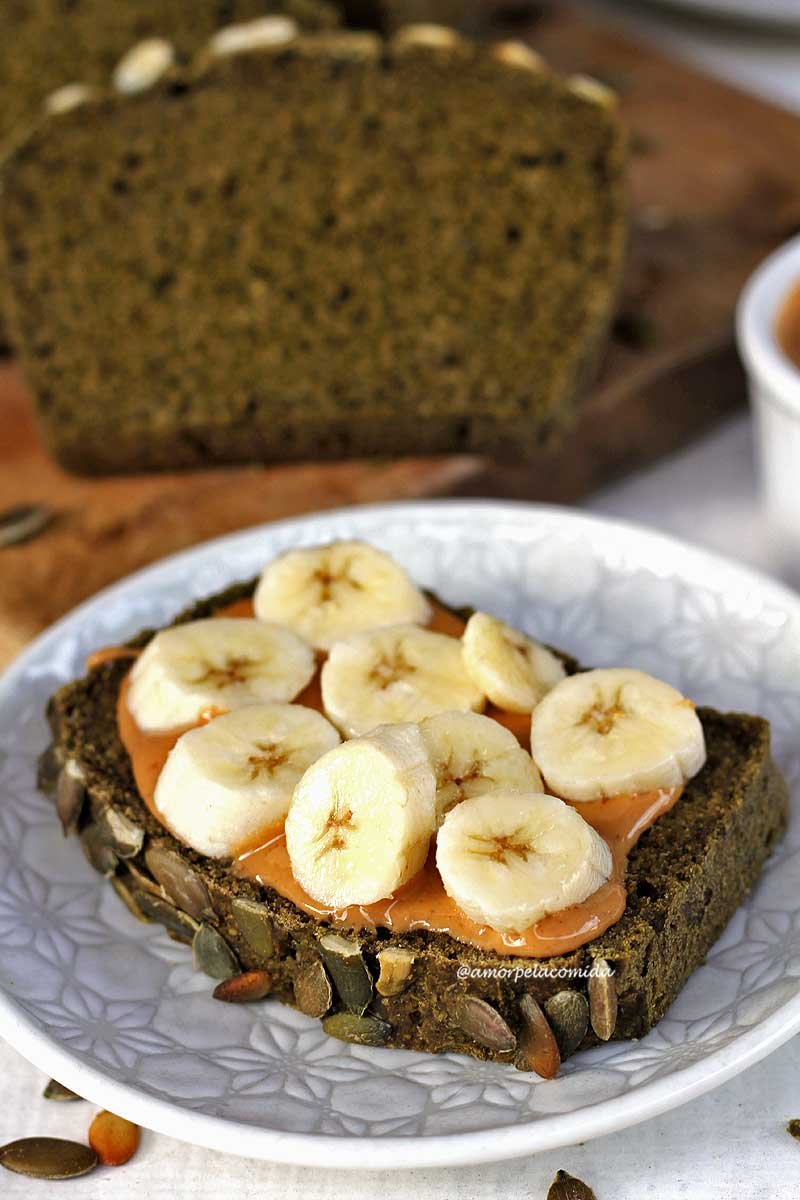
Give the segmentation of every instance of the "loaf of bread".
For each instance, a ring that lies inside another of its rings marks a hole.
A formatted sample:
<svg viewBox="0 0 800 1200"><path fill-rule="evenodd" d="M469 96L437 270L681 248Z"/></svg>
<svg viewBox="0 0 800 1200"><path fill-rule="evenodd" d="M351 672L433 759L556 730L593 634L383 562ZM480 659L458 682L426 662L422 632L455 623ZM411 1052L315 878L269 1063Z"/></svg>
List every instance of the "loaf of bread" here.
<svg viewBox="0 0 800 1200"><path fill-rule="evenodd" d="M367 32L320 33L236 55L204 52L190 69L170 69L154 86L135 95L105 94L43 120L4 163L0 214L15 338L48 443L61 462L72 469L95 472L239 461L466 452L518 457L561 433L573 418L576 393L591 366L609 317L624 241L623 136L613 102L601 85L559 78L522 45L476 46L444 27L402 29L388 45Z"/></svg>

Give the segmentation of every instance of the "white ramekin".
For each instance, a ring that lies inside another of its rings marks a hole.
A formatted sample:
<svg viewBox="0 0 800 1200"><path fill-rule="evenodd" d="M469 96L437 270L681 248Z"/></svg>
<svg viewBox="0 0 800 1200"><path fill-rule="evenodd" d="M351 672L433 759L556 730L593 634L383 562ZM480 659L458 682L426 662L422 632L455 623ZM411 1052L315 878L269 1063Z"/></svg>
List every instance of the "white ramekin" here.
<svg viewBox="0 0 800 1200"><path fill-rule="evenodd" d="M754 417L764 499L771 528L783 541L787 550L800 548L800 369L781 350L776 337L775 327L778 314L788 294L800 281L800 240L799 236L786 243L765 260L748 281L740 297L737 310L737 338L739 350L748 376L750 396Z"/></svg>

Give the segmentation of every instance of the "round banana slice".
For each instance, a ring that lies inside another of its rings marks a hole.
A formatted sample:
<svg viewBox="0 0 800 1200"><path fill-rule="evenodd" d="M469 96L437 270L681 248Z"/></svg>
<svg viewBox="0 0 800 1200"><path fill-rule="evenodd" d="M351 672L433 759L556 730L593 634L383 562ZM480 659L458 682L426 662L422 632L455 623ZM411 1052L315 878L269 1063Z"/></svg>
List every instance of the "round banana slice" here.
<svg viewBox="0 0 800 1200"><path fill-rule="evenodd" d="M436 776L437 827L451 808L468 798L500 788L508 788L530 791L543 791L541 777L530 755L521 747L514 734L489 717L472 712L448 711L423 720L419 726Z"/></svg>
<svg viewBox="0 0 800 1200"><path fill-rule="evenodd" d="M195 850L210 857L228 857L238 852L249 842L284 821L294 788L308 767L322 755L340 743L338 733L320 713L299 705L273 703L251 705L225 714L183 734L172 749L159 776L154 795L154 804L172 833Z"/></svg>
<svg viewBox="0 0 800 1200"><path fill-rule="evenodd" d="M447 710L481 710L486 699L465 672L460 639L409 625L403 625L358 634L334 644L321 672L322 701L326 714L346 736L357 736L383 724L414 722Z"/></svg>
<svg viewBox="0 0 800 1200"><path fill-rule="evenodd" d="M436 861L446 892L472 920L501 932L522 932L544 916L583 901L611 877L612 859L608 845L578 812L557 798L546 793L499 790L467 799L448 813L438 833Z"/></svg>
<svg viewBox="0 0 800 1200"><path fill-rule="evenodd" d="M483 612L476 612L470 617L463 634L464 661L471 678L481 688L492 703L509 712L530 713L547 691L565 677L565 668L560 659L544 646L495 617Z"/></svg>
<svg viewBox="0 0 800 1200"><path fill-rule="evenodd" d="M336 541L324 546L288 551L270 562L264 570L254 595L255 614L259 619L279 622L295 630L317 648L328 649L337 641L357 632L403 623L426 624L430 615L430 606L421 591L415 587L403 569L387 554L361 541Z"/></svg>
<svg viewBox="0 0 800 1200"><path fill-rule="evenodd" d="M670 685L636 669L617 668L586 671L566 678L548 693L533 712L531 741L532 754L550 789L565 798L574 801L590 801L604 797L681 786L702 768L706 755L703 729L692 703Z"/></svg>
<svg viewBox="0 0 800 1200"><path fill-rule="evenodd" d="M369 904L388 897L420 870L426 859L435 821L435 778L417 725L397 725L376 730L368 737L348 741L317 760L304 775L294 792L285 827L287 847L294 876L312 898L334 909Z"/></svg>
<svg viewBox="0 0 800 1200"><path fill-rule="evenodd" d="M294 699L312 678L316 667L312 648L289 629L255 620L230 618L213 618L180 624L157 633L147 645L131 671L127 701L131 714L140 728L147 731L165 730L196 722L204 709L230 710L261 701L288 701Z"/></svg>

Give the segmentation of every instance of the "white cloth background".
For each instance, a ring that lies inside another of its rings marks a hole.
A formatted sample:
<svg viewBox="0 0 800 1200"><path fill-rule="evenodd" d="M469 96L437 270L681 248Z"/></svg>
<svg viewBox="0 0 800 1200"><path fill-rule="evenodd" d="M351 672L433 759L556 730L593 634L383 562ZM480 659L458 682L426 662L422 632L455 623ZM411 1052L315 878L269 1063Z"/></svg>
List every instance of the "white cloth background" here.
<svg viewBox="0 0 800 1200"><path fill-rule="evenodd" d="M586 1180L602 1200L673 1200L713 1196L717 1200L763 1200L800 1194L800 1145L784 1131L787 1120L800 1116L800 1038L795 1039L771 1057L714 1092L640 1126L581 1145L509 1163L478 1167L388 1174L365 1172L341 1176L319 1167L293 1168L247 1161L185 1145L159 1135L145 1133L137 1157L122 1169L103 1169L65 1186L71 1195L82 1199L192 1196L197 1200L277 1200L301 1194L305 1200L336 1200L344 1187L351 1200L397 1200L413 1195L421 1200L457 1195L462 1200L516 1197L543 1200L556 1169L563 1168ZM778 572L758 503L749 420L742 415L682 453L589 499L590 510L641 522L707 546L761 568ZM800 37L728 30L671 13L605 0L601 8L666 50L800 112ZM0 1042L0 1143L34 1133L84 1139L93 1108L85 1104L56 1104L40 1098L45 1078L7 1045ZM5 1197L34 1197L47 1185L3 1172L0 1193Z"/></svg>

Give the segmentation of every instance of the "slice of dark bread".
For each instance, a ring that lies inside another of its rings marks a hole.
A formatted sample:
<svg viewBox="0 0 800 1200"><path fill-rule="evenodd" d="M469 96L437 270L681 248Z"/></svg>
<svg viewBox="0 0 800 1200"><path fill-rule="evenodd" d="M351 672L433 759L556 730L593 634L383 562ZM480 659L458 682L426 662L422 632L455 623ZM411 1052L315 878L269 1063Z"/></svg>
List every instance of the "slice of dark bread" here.
<svg viewBox="0 0 800 1200"><path fill-rule="evenodd" d="M309 34L282 48L204 60L137 96L109 95L43 121L4 163L0 231L7 259L16 342L48 443L65 466L87 471L169 467L215 462L478 451L517 458L565 428L573 418L576 393L597 352L609 316L624 240L623 135L606 91L565 79L500 47L479 46L441 28L431 47L402 32L388 45L367 33Z"/></svg>
<svg viewBox="0 0 800 1200"><path fill-rule="evenodd" d="M266 969L276 996L322 1018L327 1030L343 1038L429 1051L455 1051L531 1067L526 994L543 1003L564 990L577 1013L581 1047L595 1044L596 1032L579 1026L591 981L585 974L597 960L606 960L615 974L610 986L618 1007L591 1012L601 1037L642 1037L661 1017L754 884L787 818L786 786L770 755L769 723L755 716L700 710L708 751L707 765L688 785L677 805L644 834L629 858L626 914L604 934L573 953L544 961L501 956L457 941L445 934L422 931L396 935L385 929L344 934L354 950L344 967L319 945L325 928L275 891L233 875L225 861L204 858L172 838L140 800L116 724L116 695L130 662L115 659L58 690L47 712L55 741L41 764L41 786L56 785L59 812L66 829L80 832L89 861L107 876L136 916L162 921L175 936L194 943L197 965L218 976L242 969ZM200 618L252 592L249 582L192 607L177 620ZM406 977L391 996L381 978L385 951L399 951ZM153 634L148 630L131 644L143 645ZM574 1048L562 1041L562 1055Z"/></svg>

